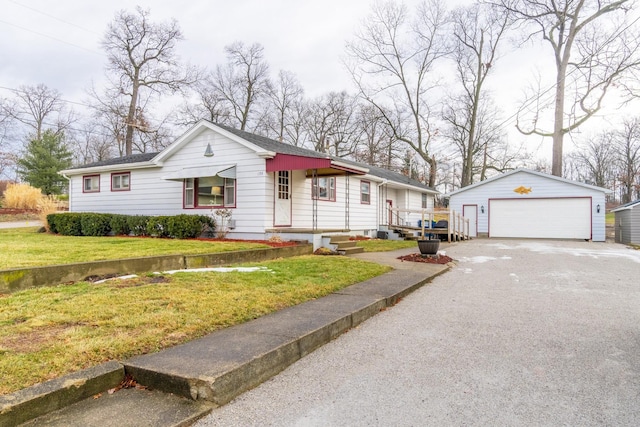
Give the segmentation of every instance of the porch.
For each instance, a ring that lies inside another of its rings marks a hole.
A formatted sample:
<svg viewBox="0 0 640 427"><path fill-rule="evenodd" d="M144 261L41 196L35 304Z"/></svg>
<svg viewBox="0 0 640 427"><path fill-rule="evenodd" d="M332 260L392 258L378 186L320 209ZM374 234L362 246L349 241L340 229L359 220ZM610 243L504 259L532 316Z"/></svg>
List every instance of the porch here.
<svg viewBox="0 0 640 427"><path fill-rule="evenodd" d="M431 235L435 235L441 238L444 234L448 242L470 240L470 220L462 216L462 214L454 210L412 209L389 208L388 221L384 226L389 230L401 234L413 236L422 239ZM445 220L447 225L443 225Z"/></svg>

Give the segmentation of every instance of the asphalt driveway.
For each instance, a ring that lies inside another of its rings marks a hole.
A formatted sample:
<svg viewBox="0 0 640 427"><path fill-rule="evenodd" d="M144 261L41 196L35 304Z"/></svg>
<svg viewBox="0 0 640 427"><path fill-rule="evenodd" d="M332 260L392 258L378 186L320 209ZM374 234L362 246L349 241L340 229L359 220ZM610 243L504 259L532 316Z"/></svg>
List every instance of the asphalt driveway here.
<svg viewBox="0 0 640 427"><path fill-rule="evenodd" d="M198 426L231 425L333 426L554 425L640 425L640 253L616 244L577 242L494 240L481 239L449 246L446 254L459 261L454 269L394 306L306 357L272 379L201 420Z"/></svg>

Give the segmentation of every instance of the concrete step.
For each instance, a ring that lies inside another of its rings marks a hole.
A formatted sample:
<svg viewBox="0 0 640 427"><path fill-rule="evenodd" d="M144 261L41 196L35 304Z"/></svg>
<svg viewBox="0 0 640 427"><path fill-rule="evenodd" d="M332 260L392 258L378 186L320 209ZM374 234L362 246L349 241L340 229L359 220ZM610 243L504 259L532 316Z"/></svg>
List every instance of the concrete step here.
<svg viewBox="0 0 640 427"><path fill-rule="evenodd" d="M362 247L352 246L354 247L343 248L339 248L338 251L343 252L344 252L345 255L350 255L364 252L364 248Z"/></svg>
<svg viewBox="0 0 640 427"><path fill-rule="evenodd" d="M348 241L333 242L334 245L335 243L338 247L338 250L355 247L357 246L357 241L353 240L346 240Z"/></svg>
<svg viewBox="0 0 640 427"><path fill-rule="evenodd" d="M336 244L340 242L348 242L350 238L350 236L348 235L332 235L330 241L331 244Z"/></svg>

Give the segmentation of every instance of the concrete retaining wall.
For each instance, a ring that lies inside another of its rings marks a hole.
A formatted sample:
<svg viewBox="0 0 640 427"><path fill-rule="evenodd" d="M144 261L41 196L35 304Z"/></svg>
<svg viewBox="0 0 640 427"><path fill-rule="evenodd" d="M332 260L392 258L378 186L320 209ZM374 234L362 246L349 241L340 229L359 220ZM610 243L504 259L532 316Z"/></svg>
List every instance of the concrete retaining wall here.
<svg viewBox="0 0 640 427"><path fill-rule="evenodd" d="M34 287L45 286L52 286L64 283L86 280L93 276L107 276L131 274L140 274L150 272L225 265L248 262L257 262L274 259L309 254L313 252L312 244L276 248L271 248L196 255L176 255L133 258L62 265L0 270L0 293L10 293Z"/></svg>

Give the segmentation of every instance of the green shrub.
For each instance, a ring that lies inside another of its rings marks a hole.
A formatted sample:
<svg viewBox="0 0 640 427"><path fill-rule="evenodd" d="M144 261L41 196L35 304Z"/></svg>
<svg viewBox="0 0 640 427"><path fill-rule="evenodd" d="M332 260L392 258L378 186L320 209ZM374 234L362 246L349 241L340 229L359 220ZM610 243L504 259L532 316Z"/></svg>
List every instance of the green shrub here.
<svg viewBox="0 0 640 427"><path fill-rule="evenodd" d="M110 225L112 232L116 235L128 235L132 232L128 222L128 215L112 214L111 217Z"/></svg>
<svg viewBox="0 0 640 427"><path fill-rule="evenodd" d="M180 215L168 217L167 222L169 236L174 238L181 239L199 237L203 229L203 225L200 216L181 214Z"/></svg>
<svg viewBox="0 0 640 427"><path fill-rule="evenodd" d="M84 213L81 217L81 225L82 235L87 236L92 236L96 237L109 235L111 231L110 221L111 223L111 214L97 213Z"/></svg>
<svg viewBox="0 0 640 427"><path fill-rule="evenodd" d="M49 230L51 233L58 234L57 221L58 217L63 214L55 213L51 213L47 215L46 216L46 221L48 225Z"/></svg>
<svg viewBox="0 0 640 427"><path fill-rule="evenodd" d="M127 216L127 224L129 228L131 233L135 236L148 236L147 227L147 223L150 217L143 215L136 215L134 216Z"/></svg>
<svg viewBox="0 0 640 427"><path fill-rule="evenodd" d="M171 217L167 216L153 216L148 219L147 224L147 235L154 237L163 238L170 237L169 231L169 227L168 222Z"/></svg>
<svg viewBox="0 0 640 427"><path fill-rule="evenodd" d="M58 216L55 221L55 227L58 234L66 235L71 236L82 236L82 229L81 220L83 213L63 213Z"/></svg>

